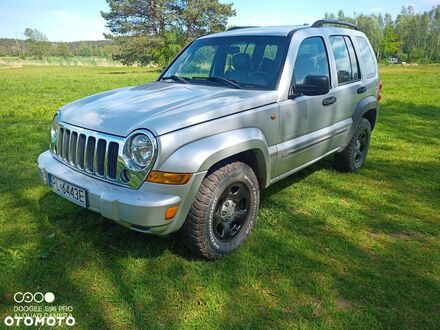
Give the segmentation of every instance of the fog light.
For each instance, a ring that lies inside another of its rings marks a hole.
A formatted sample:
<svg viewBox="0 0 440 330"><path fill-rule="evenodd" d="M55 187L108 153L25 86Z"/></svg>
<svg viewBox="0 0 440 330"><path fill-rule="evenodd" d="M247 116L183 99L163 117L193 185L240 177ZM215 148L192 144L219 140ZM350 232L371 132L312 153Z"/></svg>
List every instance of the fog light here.
<svg viewBox="0 0 440 330"><path fill-rule="evenodd" d="M171 220L176 215L178 208L178 206L172 206L174 207L170 207L166 210L165 215L165 220Z"/></svg>

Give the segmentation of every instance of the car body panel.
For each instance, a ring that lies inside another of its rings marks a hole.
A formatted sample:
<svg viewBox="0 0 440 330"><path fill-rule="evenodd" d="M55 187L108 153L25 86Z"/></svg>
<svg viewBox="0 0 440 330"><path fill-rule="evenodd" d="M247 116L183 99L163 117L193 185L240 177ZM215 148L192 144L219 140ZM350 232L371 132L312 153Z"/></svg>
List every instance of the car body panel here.
<svg viewBox="0 0 440 330"><path fill-rule="evenodd" d="M216 136L215 143L225 145L221 139L227 140L232 144L236 139L235 133L238 132L241 136L244 129L251 134L247 135L250 140L258 139L264 142L264 147L268 150L269 158L265 158L264 168L272 169L275 164L276 156L276 147L278 139L279 115L279 107L277 103L273 103L261 107L237 113L233 115L216 119L212 121L189 127L185 129L172 132L158 137L158 145L160 146L159 155L155 168L163 171L170 166L164 163L170 164L170 158L176 159L175 153L187 146L209 139L213 140L209 137ZM181 162L188 162L188 164L195 164L192 160L196 156L192 152L185 155L181 155ZM209 159L202 159L201 166L206 160L209 164ZM225 154L231 152L225 149ZM267 151L262 151L264 155ZM192 172L196 169L191 168ZM218 150L217 147L212 150ZM271 172L268 175L270 179Z"/></svg>
<svg viewBox="0 0 440 330"><path fill-rule="evenodd" d="M94 95L71 103L61 108L61 117L64 122L80 127L85 127L91 130L125 137L131 132L137 129L148 129L156 136L221 117L276 101L276 94L272 91L250 90L240 90L213 86L184 84L169 82L151 82L143 85L118 89Z"/></svg>
<svg viewBox="0 0 440 330"><path fill-rule="evenodd" d="M207 171L215 164L225 159L245 151L252 150L261 154L263 158L262 160L266 165L264 177L270 177L271 169L269 150L266 139L262 131L257 128L243 128L237 130L229 131L207 137L185 145L173 153L161 166L160 170L166 172L172 172L191 173L199 171Z"/></svg>
<svg viewBox="0 0 440 330"><path fill-rule="evenodd" d="M163 185L145 182L138 190L134 190L101 181L78 172L66 166L52 157L48 150L39 156L38 161L39 174L42 182L47 185L47 174L50 174L82 188L87 191L87 208L104 216L124 226L137 231L158 235L166 235L179 229L184 220L189 209L187 205L192 201L206 172L194 173L190 181L185 185ZM177 214L170 220L165 220L164 216L167 209L174 206L179 206Z"/></svg>

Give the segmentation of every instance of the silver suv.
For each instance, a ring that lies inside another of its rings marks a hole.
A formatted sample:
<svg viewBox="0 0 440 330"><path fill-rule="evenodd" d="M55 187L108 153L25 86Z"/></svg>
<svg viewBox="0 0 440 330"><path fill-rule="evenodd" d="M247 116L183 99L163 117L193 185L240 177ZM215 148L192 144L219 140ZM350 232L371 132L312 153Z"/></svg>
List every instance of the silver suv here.
<svg viewBox="0 0 440 330"><path fill-rule="evenodd" d="M361 167L367 155L371 133L375 125L381 88L375 56L366 36L351 24L337 21L317 21L311 26L259 27L233 28L228 31L199 38L188 45L163 72L155 82L100 93L63 106L54 117L51 132L50 149L39 156L38 166L41 179L59 195L133 230L149 234L166 235L180 230L188 248L206 259L215 259L231 252L244 242L254 225L260 201L260 190L333 153L336 168L343 171L355 171Z"/></svg>

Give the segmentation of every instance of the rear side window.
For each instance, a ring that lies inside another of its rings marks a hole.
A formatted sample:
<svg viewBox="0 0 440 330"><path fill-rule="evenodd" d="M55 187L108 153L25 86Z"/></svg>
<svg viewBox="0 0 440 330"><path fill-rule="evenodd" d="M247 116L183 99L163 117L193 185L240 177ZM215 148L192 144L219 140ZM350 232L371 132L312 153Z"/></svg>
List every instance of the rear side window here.
<svg viewBox="0 0 440 330"><path fill-rule="evenodd" d="M277 56L278 50L278 46L276 45L266 45L263 56L263 58L266 58L271 60L275 60Z"/></svg>
<svg viewBox="0 0 440 330"><path fill-rule="evenodd" d="M367 78L370 78L375 77L376 73L376 66L375 57L373 52L370 46L365 38L358 36L357 35L356 39L360 49L361 55L362 58L365 65Z"/></svg>
<svg viewBox="0 0 440 330"><path fill-rule="evenodd" d="M298 53L295 64L294 71L294 79L296 85L301 85L307 75L326 75L330 80L329 73L329 69L328 58L326 50L323 39L320 37L312 37L304 40L301 44L299 48Z"/></svg>
<svg viewBox="0 0 440 330"><path fill-rule="evenodd" d="M358 62L355 53L351 40L347 37L341 36L330 36L330 41L336 64L337 74L339 84L343 84L352 82L356 81L360 79Z"/></svg>
<svg viewBox="0 0 440 330"><path fill-rule="evenodd" d="M349 52L351 66L352 72L352 79L354 80L358 80L362 77L360 75L359 64L354 48L353 44L350 38L346 36L344 36L345 41Z"/></svg>

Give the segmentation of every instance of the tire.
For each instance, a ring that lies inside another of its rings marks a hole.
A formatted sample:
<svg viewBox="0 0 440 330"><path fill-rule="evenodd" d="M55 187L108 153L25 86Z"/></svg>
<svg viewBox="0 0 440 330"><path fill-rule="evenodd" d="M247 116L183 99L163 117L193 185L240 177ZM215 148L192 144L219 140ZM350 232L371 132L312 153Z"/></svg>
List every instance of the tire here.
<svg viewBox="0 0 440 330"><path fill-rule="evenodd" d="M368 151L370 143L371 133L371 126L368 120L362 117L352 138L347 146L344 150L340 152L335 154L334 159L334 165L337 170L344 172L354 172L360 168L364 163L367 156Z"/></svg>
<svg viewBox="0 0 440 330"><path fill-rule="evenodd" d="M252 169L246 164L239 162L234 162L227 164L220 165L205 177L195 198L183 227L182 232L185 245L194 253L208 260L215 260L236 250L247 238L254 225L259 205L259 187L257 178Z"/></svg>

